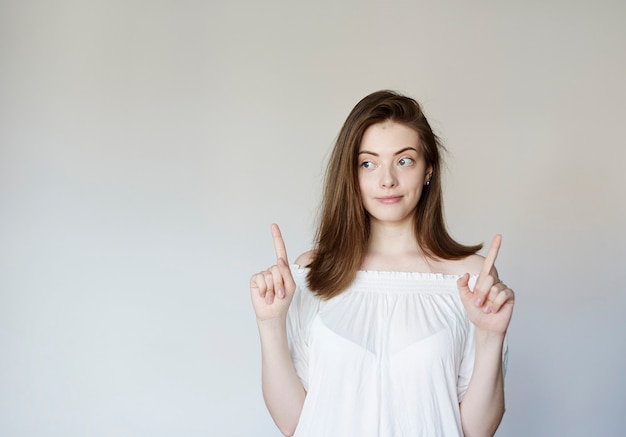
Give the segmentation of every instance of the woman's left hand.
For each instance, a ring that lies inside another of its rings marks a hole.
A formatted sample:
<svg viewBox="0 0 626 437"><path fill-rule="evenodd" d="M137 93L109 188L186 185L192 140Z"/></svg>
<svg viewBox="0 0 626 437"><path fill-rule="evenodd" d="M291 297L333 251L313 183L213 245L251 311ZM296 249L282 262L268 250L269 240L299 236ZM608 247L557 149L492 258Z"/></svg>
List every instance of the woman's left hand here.
<svg viewBox="0 0 626 437"><path fill-rule="evenodd" d="M467 273L457 280L457 284L462 302L470 320L478 330L491 333L505 335L512 315L515 298L514 292L500 281L494 266L500 246L502 237L498 234L494 237L473 290L469 288L470 275Z"/></svg>

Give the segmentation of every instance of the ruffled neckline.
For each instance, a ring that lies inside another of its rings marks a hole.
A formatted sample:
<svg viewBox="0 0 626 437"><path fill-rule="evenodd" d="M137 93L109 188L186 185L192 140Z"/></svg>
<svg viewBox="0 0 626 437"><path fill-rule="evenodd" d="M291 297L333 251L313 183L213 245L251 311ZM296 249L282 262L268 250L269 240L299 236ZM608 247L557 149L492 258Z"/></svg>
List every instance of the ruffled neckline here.
<svg viewBox="0 0 626 437"><path fill-rule="evenodd" d="M390 271L368 270L357 270L357 278L391 279L423 280L455 280L464 275L461 274L452 274L436 272L422 272L400 271ZM293 263L290 268L300 274L307 274L310 269ZM475 278L479 275L470 275L470 278Z"/></svg>

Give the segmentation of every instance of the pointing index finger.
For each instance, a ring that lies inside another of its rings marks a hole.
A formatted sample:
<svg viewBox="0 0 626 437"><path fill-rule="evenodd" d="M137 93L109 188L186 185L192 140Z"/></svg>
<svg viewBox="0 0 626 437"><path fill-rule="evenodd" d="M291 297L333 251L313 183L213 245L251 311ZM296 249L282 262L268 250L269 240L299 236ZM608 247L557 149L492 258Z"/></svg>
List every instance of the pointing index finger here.
<svg viewBox="0 0 626 437"><path fill-rule="evenodd" d="M272 224L271 228L272 230L272 234L277 260L281 258L288 264L288 261L286 249L282 235L280 230L277 224Z"/></svg>
<svg viewBox="0 0 626 437"><path fill-rule="evenodd" d="M482 277L489 275L493 268L500 248L502 238L501 234L496 234L493 239L489 250L485 258L482 269L480 275Z"/></svg>

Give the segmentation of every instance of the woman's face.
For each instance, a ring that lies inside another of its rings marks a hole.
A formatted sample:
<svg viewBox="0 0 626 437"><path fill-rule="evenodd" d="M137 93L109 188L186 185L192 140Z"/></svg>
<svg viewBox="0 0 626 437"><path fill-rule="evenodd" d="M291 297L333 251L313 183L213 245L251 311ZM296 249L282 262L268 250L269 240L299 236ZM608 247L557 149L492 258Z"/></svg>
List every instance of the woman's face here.
<svg viewBox="0 0 626 437"><path fill-rule="evenodd" d="M385 222L397 224L406 223L412 223L413 217L425 183L429 180L432 169L426 164L417 132L408 126L391 121L386 121L371 126L365 131L359 148L358 165L358 179L363 205L370 215L372 223L377 222Z"/></svg>

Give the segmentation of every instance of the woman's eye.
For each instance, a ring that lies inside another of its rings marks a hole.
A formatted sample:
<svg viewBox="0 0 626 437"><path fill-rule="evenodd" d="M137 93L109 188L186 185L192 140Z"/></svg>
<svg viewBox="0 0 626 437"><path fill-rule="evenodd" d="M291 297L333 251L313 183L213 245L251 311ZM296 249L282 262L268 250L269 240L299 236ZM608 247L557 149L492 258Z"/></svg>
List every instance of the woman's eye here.
<svg viewBox="0 0 626 437"><path fill-rule="evenodd" d="M410 165L414 162L413 159L409 158L403 158L399 160L399 165L402 166L406 166Z"/></svg>
<svg viewBox="0 0 626 437"><path fill-rule="evenodd" d="M374 167L374 164L370 161L366 161L361 163L361 167L366 169L370 169Z"/></svg>

